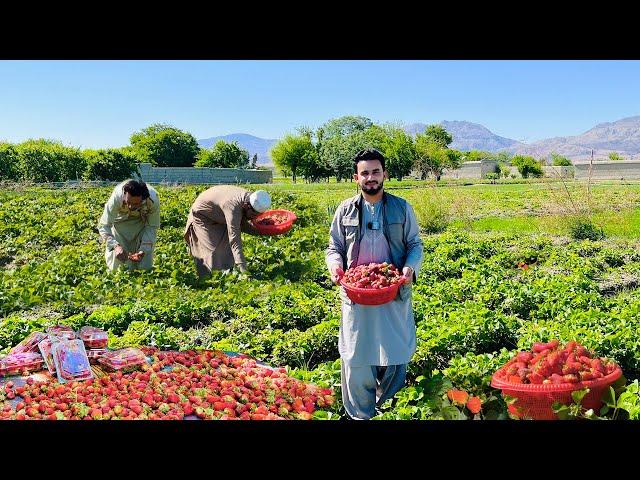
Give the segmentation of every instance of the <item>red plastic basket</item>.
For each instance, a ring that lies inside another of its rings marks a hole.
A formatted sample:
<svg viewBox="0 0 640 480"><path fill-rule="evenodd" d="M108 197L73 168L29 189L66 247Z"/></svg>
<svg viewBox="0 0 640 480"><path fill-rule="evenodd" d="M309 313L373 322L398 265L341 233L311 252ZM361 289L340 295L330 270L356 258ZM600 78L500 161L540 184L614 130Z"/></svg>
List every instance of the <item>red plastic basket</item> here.
<svg viewBox="0 0 640 480"><path fill-rule="evenodd" d="M359 288L350 286L341 279L340 284L345 290L348 297L355 303L363 305L379 305L387 303L394 300L400 287L405 281L405 277L400 277L399 281L395 284L382 288L377 289L371 288Z"/></svg>
<svg viewBox="0 0 640 480"><path fill-rule="evenodd" d="M269 210L262 213L253 219L252 222L255 228L263 235L278 235L286 233L292 228L293 224L297 219L297 216L292 212L287 210L279 209L277 210ZM256 222L272 214L286 215L288 219L284 222L276 225L261 225Z"/></svg>
<svg viewBox="0 0 640 480"><path fill-rule="evenodd" d="M502 390L502 394L517 398L516 402L509 406L509 412L520 418L530 418L536 420L553 420L558 419L552 408L552 404L556 401L566 405L573 403L571 393L575 391L590 388L580 404L587 409L592 409L597 413L602 404L602 395L609 386L621 377L622 371L618 365L615 370L610 374L598 379L576 383L550 384L517 384L509 383L496 377L502 368L492 376L491 386Z"/></svg>

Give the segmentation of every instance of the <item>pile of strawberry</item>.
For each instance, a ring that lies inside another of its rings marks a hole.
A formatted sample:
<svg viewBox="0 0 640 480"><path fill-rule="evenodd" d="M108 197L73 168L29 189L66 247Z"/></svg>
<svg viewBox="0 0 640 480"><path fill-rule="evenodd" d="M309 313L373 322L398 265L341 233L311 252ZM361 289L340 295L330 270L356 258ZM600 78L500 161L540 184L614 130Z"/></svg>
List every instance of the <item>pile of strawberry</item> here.
<svg viewBox="0 0 640 480"><path fill-rule="evenodd" d="M0 391L0 419L38 419L59 420L124 419L179 420L192 414L202 419L311 419L314 410L332 405L334 401L331 389L320 388L287 376L285 368L271 369L257 365L255 360L245 356L231 357L220 351L161 352L147 347L144 352L152 357L152 365L143 365L143 370L125 374L121 372L111 373L100 378L62 384L49 377L43 382L37 382L30 376L25 385L18 386L9 380ZM19 397L20 401L14 407L10 401ZM172 371L163 371L170 364Z"/></svg>
<svg viewBox="0 0 640 480"><path fill-rule="evenodd" d="M343 276L343 281L349 286L358 288L375 289L385 288L397 283L403 274L393 265L383 261L383 263L374 263L364 264L348 269Z"/></svg>
<svg viewBox="0 0 640 480"><path fill-rule="evenodd" d="M262 217L261 219L256 222L256 224L261 225L278 225L286 222L288 219L287 215L279 213L272 213Z"/></svg>
<svg viewBox="0 0 640 480"><path fill-rule="evenodd" d="M530 352L520 352L506 363L496 374L496 378L515 384L562 384L584 382L599 379L612 373L618 368L612 360L605 358L594 358L591 353L583 346L574 341L569 341L564 347L560 346L558 340L552 340L547 343L535 342Z"/></svg>

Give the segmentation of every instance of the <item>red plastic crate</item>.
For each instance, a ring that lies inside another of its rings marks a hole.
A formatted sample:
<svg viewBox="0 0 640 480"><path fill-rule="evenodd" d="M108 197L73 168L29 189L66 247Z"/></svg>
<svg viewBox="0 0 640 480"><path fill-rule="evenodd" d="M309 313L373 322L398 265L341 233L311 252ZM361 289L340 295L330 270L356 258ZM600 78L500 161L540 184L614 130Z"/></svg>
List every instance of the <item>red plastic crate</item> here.
<svg viewBox="0 0 640 480"><path fill-rule="evenodd" d="M602 397L605 390L622 376L622 371L618 365L615 370L610 374L595 380L574 383L552 384L516 384L507 382L497 377L501 369L492 376L491 386L502 390L502 394L517 398L516 402L509 406L509 412L519 418L528 418L536 420L557 420L557 415L553 412L552 405L556 401L566 405L573 403L571 392L590 388L580 404L586 409L592 409L597 413L602 405Z"/></svg>

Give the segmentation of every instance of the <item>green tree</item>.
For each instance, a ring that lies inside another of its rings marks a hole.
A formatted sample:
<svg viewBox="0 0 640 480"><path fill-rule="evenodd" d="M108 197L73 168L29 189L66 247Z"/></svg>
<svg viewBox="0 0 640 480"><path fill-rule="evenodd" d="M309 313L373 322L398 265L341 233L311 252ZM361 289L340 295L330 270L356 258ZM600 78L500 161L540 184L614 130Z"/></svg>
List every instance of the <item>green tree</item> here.
<svg viewBox="0 0 640 480"><path fill-rule="evenodd" d="M410 174L412 168L416 158L416 153L414 143L412 137L405 132L401 127L394 125L386 125L382 127L384 134L381 142L382 152L386 159L386 167L389 177L400 180L404 177Z"/></svg>
<svg viewBox="0 0 640 480"><path fill-rule="evenodd" d="M441 142L436 140L432 136L425 134L416 134L415 142L416 160L414 163L414 168L420 175L421 179L425 179L430 174L434 176L436 180L440 180L441 176L445 170L459 168L462 160L462 153L456 150L453 150L443 146Z"/></svg>
<svg viewBox="0 0 640 480"><path fill-rule="evenodd" d="M18 165L19 157L15 145L3 142L0 145L0 180L18 180Z"/></svg>
<svg viewBox="0 0 640 480"><path fill-rule="evenodd" d="M566 157L555 153L551 153L552 165L555 166L571 166L572 162Z"/></svg>
<svg viewBox="0 0 640 480"><path fill-rule="evenodd" d="M244 169L249 167L249 159L250 155L248 151L240 147L236 140L230 143L223 140L219 140L209 149L200 149L195 166L200 167L227 168L242 168Z"/></svg>
<svg viewBox="0 0 640 480"><path fill-rule="evenodd" d="M270 151L270 154L275 166L284 174L291 173L295 184L297 177L301 172L301 170L306 169L308 164L314 157L317 153L313 144L309 136L305 135L298 135L286 134L283 138L274 144Z"/></svg>
<svg viewBox="0 0 640 480"><path fill-rule="evenodd" d="M495 155L493 153L479 150L472 150L465 153L463 157L464 162L472 161L491 160L497 160Z"/></svg>
<svg viewBox="0 0 640 480"><path fill-rule="evenodd" d="M447 132L445 128L440 125L436 124L432 124L427 126L424 133L426 137L431 139L442 147L448 147L452 143L453 139L451 135Z"/></svg>
<svg viewBox="0 0 640 480"><path fill-rule="evenodd" d="M508 152L503 151L495 154L495 160L506 164L510 164L511 159L513 156L512 154Z"/></svg>
<svg viewBox="0 0 640 480"><path fill-rule="evenodd" d="M523 178L527 178L530 176L536 177L540 177L543 175L543 171L540 162L536 161L533 157L529 156L515 155L511 160L511 165L516 166Z"/></svg>
<svg viewBox="0 0 640 480"><path fill-rule="evenodd" d="M121 181L130 178L135 173L139 172L136 158L133 155L130 150L118 149L103 149L95 150L90 149L82 151L87 161L87 168L82 177L87 180Z"/></svg>
<svg viewBox="0 0 640 480"><path fill-rule="evenodd" d="M360 116L345 116L330 120L321 126L323 139L329 139L337 136L344 137L348 136L355 132L360 131L362 132L373 126L373 122L368 118Z"/></svg>
<svg viewBox="0 0 640 480"><path fill-rule="evenodd" d="M624 158L616 152L610 152L608 156L608 158L612 161L619 161L624 160Z"/></svg>
<svg viewBox="0 0 640 480"><path fill-rule="evenodd" d="M164 124L154 124L146 128L132 134L130 138L130 142L136 157L142 163L150 163L156 166L179 167L192 167L200 150L196 140L191 134L182 131L172 126Z"/></svg>

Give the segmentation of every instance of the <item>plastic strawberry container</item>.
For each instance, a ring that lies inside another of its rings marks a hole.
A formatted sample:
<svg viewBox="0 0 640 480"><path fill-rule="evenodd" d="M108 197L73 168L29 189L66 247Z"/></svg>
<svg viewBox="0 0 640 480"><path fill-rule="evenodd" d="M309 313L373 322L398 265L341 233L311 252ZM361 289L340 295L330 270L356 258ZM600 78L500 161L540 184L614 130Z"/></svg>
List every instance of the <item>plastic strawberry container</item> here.
<svg viewBox="0 0 640 480"><path fill-rule="evenodd" d="M613 372L603 377L593 380L575 383L549 384L520 384L510 383L498 377L502 369L498 370L492 377L491 386L502 390L502 395L508 395L518 399L508 407L510 413L519 418L528 418L536 420L555 420L558 416L553 412L552 403L557 402L567 405L573 403L571 392L588 388L590 390L581 401L581 405L586 409L593 409L596 413L603 404L602 397L605 390L622 376L622 371L618 365Z"/></svg>
<svg viewBox="0 0 640 480"><path fill-rule="evenodd" d="M0 358L0 376L21 375L25 373L42 370L44 359L40 353L32 352L21 352L19 353L10 354L4 357Z"/></svg>
<svg viewBox="0 0 640 480"><path fill-rule="evenodd" d="M108 351L98 358L98 363L106 369L110 371L121 371L126 372L135 370L147 362L147 359L145 355L140 349L132 347L129 347L118 350Z"/></svg>
<svg viewBox="0 0 640 480"><path fill-rule="evenodd" d="M9 351L9 354L17 353L30 352L38 352L38 343L48 336L44 333L35 331L31 333L24 339L18 344Z"/></svg>
<svg viewBox="0 0 640 480"><path fill-rule="evenodd" d="M58 381L64 383L71 381L78 381L90 379L94 376L89 363L84 344L79 338L74 340L63 340L53 343L52 350Z"/></svg>
<svg viewBox="0 0 640 480"><path fill-rule="evenodd" d="M43 358L46 367L50 373L55 375L56 371L55 362L54 363L52 348L53 344L59 342L61 339L58 337L50 335L46 335L42 341L38 343L38 347L41 354Z"/></svg>
<svg viewBox="0 0 640 480"><path fill-rule="evenodd" d="M87 348L98 349L103 349L107 347L108 341L108 334L102 329L96 327L90 326L83 326L80 330L78 336L84 343Z"/></svg>
<svg viewBox="0 0 640 480"><path fill-rule="evenodd" d="M94 365L98 363L98 359L102 356L107 353L107 349L105 348L92 349L94 348L86 350L87 354L90 364Z"/></svg>
<svg viewBox="0 0 640 480"><path fill-rule="evenodd" d="M342 278L340 281L340 285L344 288L348 298L352 300L355 303L363 305L381 305L393 301L397 295L400 286L404 283L405 279L404 277L400 277L397 283L381 288L364 288L354 287L345 282Z"/></svg>
<svg viewBox="0 0 640 480"><path fill-rule="evenodd" d="M46 329L46 332L51 335L55 335L55 336L69 340L72 340L77 338L75 333L71 327L64 325L54 325L56 326L51 326Z"/></svg>
<svg viewBox="0 0 640 480"><path fill-rule="evenodd" d="M293 224L297 219L297 217L294 212L282 209L275 210L268 210L260 214L252 220L252 223L261 235L278 235L286 233L292 228ZM275 224L261 224L260 221L265 221L275 215L283 216L285 219L283 222Z"/></svg>

